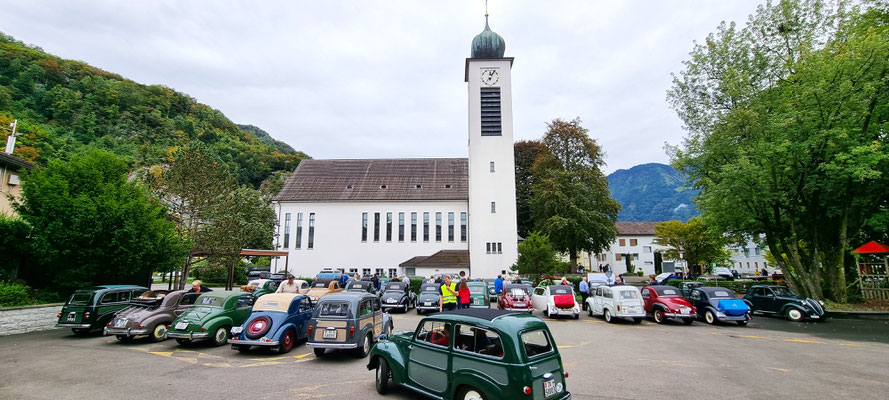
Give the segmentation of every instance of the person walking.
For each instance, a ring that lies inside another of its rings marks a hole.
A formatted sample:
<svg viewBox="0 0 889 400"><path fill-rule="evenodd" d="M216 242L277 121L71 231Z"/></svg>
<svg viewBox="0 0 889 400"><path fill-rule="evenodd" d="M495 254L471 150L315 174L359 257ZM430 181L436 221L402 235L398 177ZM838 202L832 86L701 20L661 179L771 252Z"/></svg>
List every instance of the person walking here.
<svg viewBox="0 0 889 400"><path fill-rule="evenodd" d="M461 280L457 287L458 289L458 309L466 308L470 308L471 298L471 294L465 279Z"/></svg>
<svg viewBox="0 0 889 400"><path fill-rule="evenodd" d="M588 277L585 276L580 283L579 290L581 295L582 305L582 310L587 310L587 305L586 301L590 294L590 288L588 280Z"/></svg>
<svg viewBox="0 0 889 400"><path fill-rule="evenodd" d="M440 296L440 311L453 310L457 308L457 294L458 296L456 285L452 283L450 277L446 275L444 278L444 282L440 288L441 295Z"/></svg>
<svg viewBox="0 0 889 400"><path fill-rule="evenodd" d="M371 281L373 285L376 289L378 292L380 289L380 282L379 275L375 273L371 279Z"/></svg>
<svg viewBox="0 0 889 400"><path fill-rule="evenodd" d="M498 275L497 279L495 281L494 289L498 302L503 290L503 280L502 275Z"/></svg>
<svg viewBox="0 0 889 400"><path fill-rule="evenodd" d="M286 281L281 283L275 293L292 293L297 294L299 291L299 286L294 280L294 278L291 274Z"/></svg>

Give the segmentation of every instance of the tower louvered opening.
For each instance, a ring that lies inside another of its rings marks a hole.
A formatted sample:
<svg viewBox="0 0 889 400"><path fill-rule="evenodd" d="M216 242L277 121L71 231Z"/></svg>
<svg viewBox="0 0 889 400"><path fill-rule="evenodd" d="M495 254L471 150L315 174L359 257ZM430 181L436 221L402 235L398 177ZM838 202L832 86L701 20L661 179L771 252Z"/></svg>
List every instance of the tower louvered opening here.
<svg viewBox="0 0 889 400"><path fill-rule="evenodd" d="M501 102L500 87L482 87L480 92L481 100L481 136L502 136Z"/></svg>

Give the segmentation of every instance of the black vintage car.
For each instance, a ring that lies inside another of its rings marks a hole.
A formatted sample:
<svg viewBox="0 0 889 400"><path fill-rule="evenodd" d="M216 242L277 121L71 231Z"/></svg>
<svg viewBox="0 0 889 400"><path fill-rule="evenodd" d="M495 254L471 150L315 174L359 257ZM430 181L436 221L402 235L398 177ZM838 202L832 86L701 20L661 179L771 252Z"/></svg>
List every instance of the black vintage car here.
<svg viewBox="0 0 889 400"><path fill-rule="evenodd" d="M764 314L779 315L785 315L789 320L797 322L807 319L814 320L822 320L826 319L826 314L822 302L808 298L800 298L788 288L784 286L774 285L757 285L749 287L743 299L748 305L752 312L759 312Z"/></svg>
<svg viewBox="0 0 889 400"><path fill-rule="evenodd" d="M376 288L371 281L366 281L362 280L358 281L352 279L346 286L345 291L350 292L367 293L375 295L378 295Z"/></svg>
<svg viewBox="0 0 889 400"><path fill-rule="evenodd" d="M416 312L419 314L430 312L438 312L440 308L439 304L441 292L440 289L441 285L432 283L425 283L421 285L420 292L416 305Z"/></svg>
<svg viewBox="0 0 889 400"><path fill-rule="evenodd" d="M382 306L384 310L389 309L401 309L405 312L416 306L417 297L410 289L410 285L403 282L388 282L383 287L383 293L381 297Z"/></svg>

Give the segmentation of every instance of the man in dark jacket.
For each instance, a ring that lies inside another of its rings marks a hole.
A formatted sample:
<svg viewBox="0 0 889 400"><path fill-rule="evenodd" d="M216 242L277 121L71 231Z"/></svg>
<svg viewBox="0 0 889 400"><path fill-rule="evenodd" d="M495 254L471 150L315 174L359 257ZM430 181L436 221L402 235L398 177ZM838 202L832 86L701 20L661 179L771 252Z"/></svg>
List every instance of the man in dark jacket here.
<svg viewBox="0 0 889 400"><path fill-rule="evenodd" d="M187 292L199 293L203 293L212 291L211 289L203 285L201 281L200 280L196 280L192 282L192 288Z"/></svg>
<svg viewBox="0 0 889 400"><path fill-rule="evenodd" d="M380 290L380 283L379 274L374 274L371 280L372 283L377 290Z"/></svg>

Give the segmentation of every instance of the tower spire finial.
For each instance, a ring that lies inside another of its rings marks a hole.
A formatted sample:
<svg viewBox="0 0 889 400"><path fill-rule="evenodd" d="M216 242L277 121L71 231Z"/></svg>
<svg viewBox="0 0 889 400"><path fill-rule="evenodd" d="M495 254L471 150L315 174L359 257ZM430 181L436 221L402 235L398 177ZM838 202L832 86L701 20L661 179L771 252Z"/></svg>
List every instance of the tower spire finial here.
<svg viewBox="0 0 889 400"><path fill-rule="evenodd" d="M488 0L485 0L485 11L486 27L488 27L488 15L489 17L488 10Z"/></svg>

